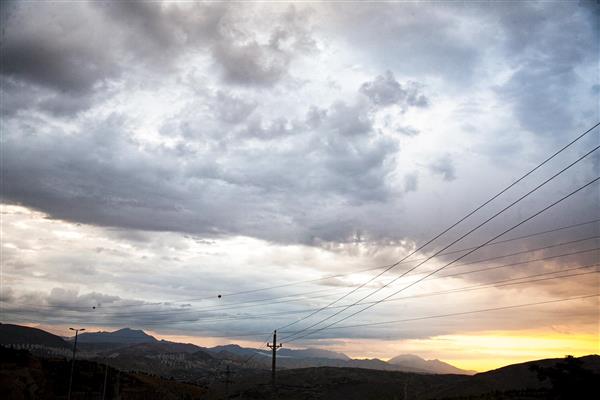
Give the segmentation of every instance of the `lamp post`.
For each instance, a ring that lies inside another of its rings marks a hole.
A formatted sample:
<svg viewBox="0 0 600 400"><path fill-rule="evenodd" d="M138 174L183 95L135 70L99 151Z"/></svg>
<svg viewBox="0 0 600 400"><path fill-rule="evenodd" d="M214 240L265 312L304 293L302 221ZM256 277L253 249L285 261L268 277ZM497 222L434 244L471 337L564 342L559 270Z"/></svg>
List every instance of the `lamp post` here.
<svg viewBox="0 0 600 400"><path fill-rule="evenodd" d="M71 398L72 385L74 369L74 366L76 354L76 350L78 333L85 330L85 328L76 329L72 328L69 328L70 330L75 331L75 336L73 348L72 359L70 375L68 390L68 400L72 399Z"/></svg>

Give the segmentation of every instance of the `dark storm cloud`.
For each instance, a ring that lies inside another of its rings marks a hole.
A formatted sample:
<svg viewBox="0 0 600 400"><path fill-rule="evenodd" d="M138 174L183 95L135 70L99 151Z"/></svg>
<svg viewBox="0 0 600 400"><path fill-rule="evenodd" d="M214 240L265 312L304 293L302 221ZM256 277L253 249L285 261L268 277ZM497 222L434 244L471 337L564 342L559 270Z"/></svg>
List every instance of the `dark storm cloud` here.
<svg viewBox="0 0 600 400"><path fill-rule="evenodd" d="M408 231L381 223L402 214L401 194L422 188L425 180L396 169L402 153L397 140L374 130L374 113L390 105L421 110L432 101L420 84L395 79L402 74L465 82L478 78L477 64L483 55L480 47L461 28L461 18L490 21L477 7L457 14L452 6L426 7L380 5L365 10L369 18L350 8L340 9L333 24L341 28L344 42L364 33L351 48L361 54L376 54L377 75L361 84L357 96L320 103L310 98L311 109L300 104L300 118L269 104L270 110L260 109L272 89L283 99L294 95L290 88L272 86L288 77L294 57L317 51L309 14L290 8L279 15L261 36L243 24L246 9L215 5L194 5L188 10L177 4L125 2L70 5L57 11L48 5L50 21L40 25L41 11L25 7L11 19L2 47L14 57L2 68L8 100L2 104L4 114L14 116L29 107L66 117L106 99L107 86L114 79L135 78L123 65L155 67L161 72L148 76L163 80L162 72L188 50L212 54L218 68L203 73L222 72L227 86L196 91L191 108L165 122L160 133L173 142L172 146L136 142L127 118L118 116L85 119L72 133L62 132L60 126L33 123L34 118L7 121L4 200L41 209L56 218L122 228L183 231L203 235L242 234L286 242L309 242L319 239L346 241L361 229L376 237L403 237ZM503 9L497 26L507 33L501 52L516 53L514 74L497 92L509 99L524 127L548 123L531 111L534 101L560 103L564 87L572 83L573 69L565 61L587 62L578 44L570 51L571 35L561 39L550 21L560 17L544 7L540 18L527 6L523 18L510 8ZM443 156L424 166L447 181L458 182L453 159ZM409 141L419 131L401 124L397 131ZM571 116L556 108L552 114L567 124ZM539 51L552 62L550 67L533 57ZM85 35L70 34L68 27L82 29ZM482 40L499 46L497 40L482 34ZM540 35L529 35L527 24ZM583 25L584 39L589 40L589 33ZM561 45L553 52L553 40ZM569 20L559 26L572 27Z"/></svg>
<svg viewBox="0 0 600 400"><path fill-rule="evenodd" d="M374 132L364 106L359 103L352 105L336 102L324 114L321 128L312 130L298 122L289 126L286 120L276 119L266 124L259 119L245 123L235 146L222 147L219 154L211 147L185 151L146 147L143 151L126 130L129 121L116 114L103 121L89 121L76 135L67 135L56 130L26 137L10 133L6 138L4 201L26 204L49 213L52 217L93 224L126 228L180 231L203 235L242 234L277 241L310 242L318 238L325 240L347 240L367 216L354 215L351 208L385 201L389 195L388 174L394 166L393 157L398 149L394 141ZM264 140L290 140L291 146L282 142L269 148L258 148L252 144L252 138ZM322 210L308 213L303 205L307 202L328 203ZM193 131L203 126L185 125L190 132L185 135L193 138ZM221 132L207 132L215 138L221 137ZM349 208L335 209L337 205L350 204ZM337 220L336 226L330 226L330 220ZM356 110L360 111L362 118L356 118ZM323 220L329 209L334 212Z"/></svg>
<svg viewBox="0 0 600 400"><path fill-rule="evenodd" d="M9 100L9 106L3 105L3 112L9 115L21 110L40 108L51 113L61 115L72 115L93 105L95 92L101 91L107 80L117 78L121 72L121 68L117 60L115 47L107 44L102 38L109 36L104 26L98 24L99 20L93 13L87 12L84 3L73 3L66 7L49 3L32 5L23 2L15 6L3 27L5 31L0 46L3 61L0 65L3 83L2 87L3 97L8 99L28 97L28 101L17 101Z"/></svg>
<svg viewBox="0 0 600 400"><path fill-rule="evenodd" d="M4 21L1 48L3 61L0 66L0 73L9 85L2 90L7 98L20 97L23 90L31 94L28 102L17 101L2 107L5 114L15 113L14 106L23 109L38 108L58 116L71 116L89 108L105 99L109 84L127 79L131 82L143 71L173 72L173 66L180 57L190 51L212 52L215 62L224 72L224 79L235 84L272 85L285 76L296 51L313 51L315 47L303 24L306 20L305 16L291 8L280 17L281 24L275 23L268 43L260 44L249 35L236 30L235 22L223 22L231 12L227 4L193 4L187 8L174 4L163 4L156 2L128 2L95 2L31 4L3 4L2 17ZM16 85L21 87L21 92L11 89ZM38 92L43 89L44 97L40 98Z"/></svg>
<svg viewBox="0 0 600 400"><path fill-rule="evenodd" d="M79 93L91 90L94 84L103 78L116 73L113 63L100 52L81 43L68 44L57 41L52 37L29 36L21 35L14 38L9 36L2 46L3 61L0 70L3 75L22 79L58 90Z"/></svg>

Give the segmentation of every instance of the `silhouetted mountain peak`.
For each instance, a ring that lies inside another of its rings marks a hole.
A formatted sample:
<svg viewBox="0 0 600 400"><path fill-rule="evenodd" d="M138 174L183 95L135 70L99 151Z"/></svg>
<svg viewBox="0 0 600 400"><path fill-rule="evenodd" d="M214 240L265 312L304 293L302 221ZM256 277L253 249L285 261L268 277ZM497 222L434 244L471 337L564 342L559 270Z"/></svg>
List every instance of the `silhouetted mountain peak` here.
<svg viewBox="0 0 600 400"><path fill-rule="evenodd" d="M314 348L300 349L291 349L281 348L278 353L283 357L304 358L321 358L348 361L352 359L345 354L328 350Z"/></svg>
<svg viewBox="0 0 600 400"><path fill-rule="evenodd" d="M453 366L452 365L437 359L430 360L426 360L419 356L412 354L403 354L392 358L387 362L394 365L408 368L421 370L429 373L442 374L461 374L472 375L477 372L475 371L464 370Z"/></svg>
<svg viewBox="0 0 600 400"><path fill-rule="evenodd" d="M157 342L157 339L152 336L147 334L142 330L137 330L129 328L125 328L110 332L100 331L102 332L85 332L79 335L79 340L83 343L128 343L126 344L135 343L150 343Z"/></svg>

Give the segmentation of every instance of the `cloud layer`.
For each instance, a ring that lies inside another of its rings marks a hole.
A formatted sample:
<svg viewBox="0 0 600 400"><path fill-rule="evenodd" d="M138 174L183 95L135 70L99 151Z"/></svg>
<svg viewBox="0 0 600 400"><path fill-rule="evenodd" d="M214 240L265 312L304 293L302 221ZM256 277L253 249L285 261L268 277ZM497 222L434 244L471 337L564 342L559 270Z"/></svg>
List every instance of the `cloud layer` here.
<svg viewBox="0 0 600 400"><path fill-rule="evenodd" d="M261 4L122 2L31 3L3 2L0 76L2 128L2 197L5 225L2 297L18 321L42 316L48 324L83 318L79 307L98 306L96 320L107 326L133 322L145 327L177 322L179 331L206 335L263 330L265 320L248 318L204 325L199 320L235 317L232 310L198 310L198 303L144 304L149 312L135 315L102 313L109 305L135 310L154 296L162 300L200 297L252 288L277 276L274 285L348 272L395 261L460 218L598 120L598 7L594 2L463 5L445 4L379 4L350 7L346 4ZM474 246L598 175L598 156L590 157L451 249ZM414 257L431 254L599 143L596 131L513 190ZM514 233L525 234L597 218L598 190L591 187ZM421 338L464 330L493 329L491 318L469 324L433 323L410 329L360 329L322 334L322 338ZM423 285L423 291L518 277L563 267L588 265L598 258L593 251L516 270L511 268ZM478 251L471 261L597 236L598 224ZM545 298L590 292L598 280L539 283L534 292ZM458 298L449 311L531 296L516 289L496 289L493 298L474 294ZM370 319L391 319L400 310L426 313L435 309L435 299L398 306L382 306ZM303 286L303 291L331 290L336 294L370 276L364 273ZM510 257L513 262L593 248L595 239ZM308 298L296 305L283 303L271 308L283 322L329 300ZM541 314L535 322L546 327L570 314L567 307L558 314ZM590 325L589 304L568 323ZM515 329L525 328L534 316L528 313L508 324ZM296 295L302 291L281 288L263 297ZM182 318L161 315L170 310L182 311ZM446 256L431 261L440 263L452 260ZM386 283L384 278L366 288Z"/></svg>

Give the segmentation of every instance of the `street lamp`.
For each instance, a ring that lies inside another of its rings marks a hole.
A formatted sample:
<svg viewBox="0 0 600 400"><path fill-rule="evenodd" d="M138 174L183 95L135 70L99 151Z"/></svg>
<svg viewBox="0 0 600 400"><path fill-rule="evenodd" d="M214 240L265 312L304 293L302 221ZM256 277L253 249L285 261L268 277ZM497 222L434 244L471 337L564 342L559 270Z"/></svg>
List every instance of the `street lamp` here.
<svg viewBox="0 0 600 400"><path fill-rule="evenodd" d="M71 398L72 383L74 370L74 366L76 354L76 350L78 333L85 330L85 328L76 329L72 328L69 328L70 330L75 331L75 336L73 350L72 357L72 361L70 375L68 390L68 400L72 399Z"/></svg>

